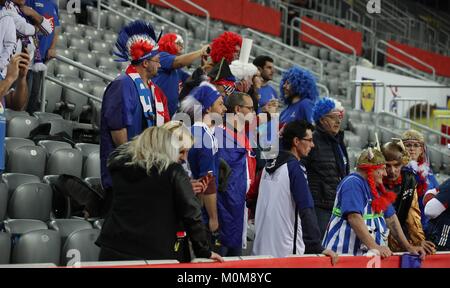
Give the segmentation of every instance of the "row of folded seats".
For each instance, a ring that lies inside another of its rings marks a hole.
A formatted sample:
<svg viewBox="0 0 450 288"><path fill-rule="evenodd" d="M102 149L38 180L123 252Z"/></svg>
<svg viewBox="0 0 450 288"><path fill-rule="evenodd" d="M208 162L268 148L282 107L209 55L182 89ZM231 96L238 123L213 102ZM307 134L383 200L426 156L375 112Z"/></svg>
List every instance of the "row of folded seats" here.
<svg viewBox="0 0 450 288"><path fill-rule="evenodd" d="M56 219L55 203L57 192L52 189L52 182L58 179L56 175L44 176L44 182L34 175L11 173L6 173L1 176L3 181L0 185L0 264L39 263L52 263L56 265L66 265L70 260L83 261L97 261L99 249L94 243L104 220L92 218L87 221L79 217L70 217L70 219ZM99 189L100 178L88 178L84 180L91 188Z"/></svg>

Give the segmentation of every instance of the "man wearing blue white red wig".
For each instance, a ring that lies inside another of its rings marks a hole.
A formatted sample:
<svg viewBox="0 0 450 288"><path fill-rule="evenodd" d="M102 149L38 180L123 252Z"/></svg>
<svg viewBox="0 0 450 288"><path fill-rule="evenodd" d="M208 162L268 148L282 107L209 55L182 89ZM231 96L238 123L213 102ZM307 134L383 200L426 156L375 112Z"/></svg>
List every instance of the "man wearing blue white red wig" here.
<svg viewBox="0 0 450 288"><path fill-rule="evenodd" d="M106 164L109 154L118 146L127 142L149 127L162 125L170 120L167 104L166 96L150 79L157 74L160 64L158 45L158 40L151 24L138 20L127 24L119 33L114 53L119 58L115 61L124 62L131 62L124 73L110 83L106 89L103 99L101 113L101 138L100 142L101 164L101 175L103 187L106 191L112 187L112 181L107 169Z"/></svg>

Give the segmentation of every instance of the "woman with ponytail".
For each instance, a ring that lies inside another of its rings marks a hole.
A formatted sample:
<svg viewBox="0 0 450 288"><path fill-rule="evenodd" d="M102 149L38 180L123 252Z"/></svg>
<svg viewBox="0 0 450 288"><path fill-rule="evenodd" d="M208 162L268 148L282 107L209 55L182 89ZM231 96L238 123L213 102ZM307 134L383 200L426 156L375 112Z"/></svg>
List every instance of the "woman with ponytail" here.
<svg viewBox="0 0 450 288"><path fill-rule="evenodd" d="M385 190L383 184L383 177L386 176L385 159L382 153L376 149L369 148L360 154L357 164L357 172L349 175L342 180L337 189L337 194L332 214L324 240L323 246L340 254L364 255L371 250L384 258L391 256L392 252L387 246L387 238L390 232L402 247L406 251L424 256L425 252L422 247L412 246L405 237L392 204L396 198L396 194Z"/></svg>

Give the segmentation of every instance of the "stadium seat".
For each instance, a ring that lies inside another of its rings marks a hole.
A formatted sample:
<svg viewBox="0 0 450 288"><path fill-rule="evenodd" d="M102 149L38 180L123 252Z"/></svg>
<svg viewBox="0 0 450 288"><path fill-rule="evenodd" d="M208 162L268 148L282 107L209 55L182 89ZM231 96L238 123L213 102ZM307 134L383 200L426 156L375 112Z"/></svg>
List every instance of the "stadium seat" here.
<svg viewBox="0 0 450 288"><path fill-rule="evenodd" d="M6 172L17 173L31 174L40 177L41 179L44 175L46 159L46 151L42 147L36 146L23 146L12 151L9 156L9 160L7 164Z"/></svg>
<svg viewBox="0 0 450 288"><path fill-rule="evenodd" d="M10 263L11 245L11 235L8 233L4 232L0 232L0 264L8 264Z"/></svg>
<svg viewBox="0 0 450 288"><path fill-rule="evenodd" d="M89 40L81 38L73 37L71 37L69 43L69 48L71 48L76 50L80 52L80 51L84 51L88 52L89 50L90 43Z"/></svg>
<svg viewBox="0 0 450 288"><path fill-rule="evenodd" d="M56 151L60 149L67 148L72 148L72 147L69 143L61 141L47 140L42 140L38 142L38 145L44 148L47 152L47 157L48 157Z"/></svg>
<svg viewBox="0 0 450 288"><path fill-rule="evenodd" d="M59 265L61 241L58 232L51 230L38 230L36 231L32 231L21 235L14 247L12 252L11 263L52 263Z"/></svg>
<svg viewBox="0 0 450 288"><path fill-rule="evenodd" d="M16 189L16 188L23 184L32 183L41 183L41 181L39 177L35 175L26 174L18 173L3 173L2 176L2 180L7 186L8 190L8 200Z"/></svg>
<svg viewBox="0 0 450 288"><path fill-rule="evenodd" d="M34 146L35 144L32 140L23 138L13 137L5 137L4 143L5 145L5 153L6 151L5 159L5 163L7 163L8 156L11 151L17 148L19 148L23 146Z"/></svg>
<svg viewBox="0 0 450 288"><path fill-rule="evenodd" d="M25 138L29 137L30 133L30 131L37 127L38 125L38 121L35 117L29 116L19 116L12 118L9 122L7 126L7 136L10 137L14 137Z"/></svg>
<svg viewBox="0 0 450 288"><path fill-rule="evenodd" d="M79 62L84 65L92 68L96 68L97 67L96 62L97 64L97 59L96 54L89 52L84 51L80 51L75 54L75 58L77 62Z"/></svg>
<svg viewBox="0 0 450 288"><path fill-rule="evenodd" d="M65 104L64 110L70 113L70 119L77 119L83 111L84 107L87 105L88 101L87 97L77 92L64 88L63 89L63 96L62 98ZM87 84L80 81L70 81L69 83L71 86L81 90L87 90Z"/></svg>
<svg viewBox="0 0 450 288"><path fill-rule="evenodd" d="M62 259L61 264L66 266L70 259L71 259L69 251L73 249L79 251L80 261L83 262L94 261L98 261L100 249L95 243L95 242L100 234L100 230L96 229L86 229L82 230L76 231L69 235L66 241L63 246L62 253Z"/></svg>
<svg viewBox="0 0 450 288"><path fill-rule="evenodd" d="M43 222L39 220L25 219L9 219L4 221L4 227L6 232L11 234L12 235L21 235L28 232L40 230L48 228L46 224Z"/></svg>
<svg viewBox="0 0 450 288"><path fill-rule="evenodd" d="M106 31L102 29L98 29L93 27L89 27L85 29L84 33L84 37L85 39L94 40L102 39L103 35L105 32Z"/></svg>
<svg viewBox="0 0 450 288"><path fill-rule="evenodd" d="M40 183L29 183L27 184L23 184L16 188L8 204L8 217L15 219L32 219L44 221L48 221L50 219L50 215L52 203L52 190L48 184Z"/></svg>
<svg viewBox="0 0 450 288"><path fill-rule="evenodd" d="M101 176L100 171L100 152L98 151L94 151L96 152L91 152L84 163L83 170L83 178L90 177L99 177Z"/></svg>
<svg viewBox="0 0 450 288"><path fill-rule="evenodd" d="M69 25L65 27L64 26L64 31L63 35L70 36L70 38L82 38L84 34L85 26L80 24L76 24L78 25Z"/></svg>
<svg viewBox="0 0 450 288"><path fill-rule="evenodd" d="M57 37L56 46L54 47L58 48L65 49L68 47L68 43L67 36L63 34L58 34Z"/></svg>
<svg viewBox="0 0 450 288"><path fill-rule="evenodd" d="M60 63L57 64L56 68L56 72L58 77L64 76L65 77L69 76L70 77L79 78L79 72L78 68L68 64L60 62Z"/></svg>
<svg viewBox="0 0 450 288"><path fill-rule="evenodd" d="M113 47L110 43L100 40L96 40L98 41L91 41L90 47L91 51L91 52L104 53L111 53Z"/></svg>
<svg viewBox="0 0 450 288"><path fill-rule="evenodd" d="M70 148L71 149L65 148L56 151L50 155L47 164L46 171L46 175L69 174L81 178L82 168L82 155L80 151L76 149Z"/></svg>
<svg viewBox="0 0 450 288"><path fill-rule="evenodd" d="M34 112L33 115L34 116L39 119L39 124L45 123L49 123L50 120L59 119L63 119L63 117L59 114L45 112L41 112L37 111L38 112Z"/></svg>
<svg viewBox="0 0 450 288"><path fill-rule="evenodd" d="M83 158L85 161L86 159L90 153L95 152L99 152L100 147L99 144L85 143L77 143L76 145L75 143L75 148L76 148L82 152Z"/></svg>
<svg viewBox="0 0 450 288"><path fill-rule="evenodd" d="M100 82L104 83L104 79L91 73L84 71L80 71L81 78L86 82ZM91 67L95 69L97 67Z"/></svg>
<svg viewBox="0 0 450 288"><path fill-rule="evenodd" d="M74 56L75 50L71 49L68 49L56 48L56 52L58 56L59 55L68 58L72 60L74 59ZM56 68L55 70L56 71L55 75L57 75L58 72ZM57 64L62 64L62 63L58 61Z"/></svg>
<svg viewBox="0 0 450 288"><path fill-rule="evenodd" d="M93 226L96 230L97 229L101 230L104 222L104 219L98 219L100 220L96 220L93 224Z"/></svg>
<svg viewBox="0 0 450 288"><path fill-rule="evenodd" d="M86 9L87 9L88 17L88 24L93 26L97 27L98 19L98 14L97 7L87 6ZM107 20L105 11L101 11L100 14L100 26L105 28Z"/></svg>
<svg viewBox="0 0 450 288"><path fill-rule="evenodd" d="M45 111L51 113L60 109L61 105L63 104L61 101L62 90L62 86L59 85L53 82L47 80L44 85L46 86L46 100Z"/></svg>
<svg viewBox="0 0 450 288"><path fill-rule="evenodd" d="M8 186L4 183L0 183L0 223L5 219L6 218L7 210L7 206L9 197L8 192ZM1 224L0 224L0 228L1 228Z"/></svg>
<svg viewBox="0 0 450 288"><path fill-rule="evenodd" d="M49 229L54 230L58 232L61 238L61 243L63 243L64 244L68 236L72 233L76 231L87 229L92 229L92 226L88 221L76 219L57 219L50 221L48 224Z"/></svg>
<svg viewBox="0 0 450 288"><path fill-rule="evenodd" d="M98 57L98 67L102 66L109 70L110 69L116 70L118 69L117 62L116 62L113 60L115 59L110 56L105 56L101 55L103 56Z"/></svg>
<svg viewBox="0 0 450 288"><path fill-rule="evenodd" d="M116 32L119 32L122 27L124 23L124 19L118 15L112 14L114 13L109 13L107 16L107 26L112 30Z"/></svg>
<svg viewBox="0 0 450 288"><path fill-rule="evenodd" d="M25 111L15 111L11 109L6 108L5 111L5 116L7 123L15 117L22 116L31 116Z"/></svg>

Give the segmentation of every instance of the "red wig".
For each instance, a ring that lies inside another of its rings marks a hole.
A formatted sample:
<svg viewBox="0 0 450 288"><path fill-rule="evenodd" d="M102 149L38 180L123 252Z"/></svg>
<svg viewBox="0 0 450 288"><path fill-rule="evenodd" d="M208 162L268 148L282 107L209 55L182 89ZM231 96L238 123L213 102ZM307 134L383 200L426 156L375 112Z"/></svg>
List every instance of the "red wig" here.
<svg viewBox="0 0 450 288"><path fill-rule="evenodd" d="M166 52L172 55L178 55L178 49L176 45L177 38L178 38L176 34L174 33L169 33L162 36L158 43L159 47L159 51L164 52Z"/></svg>
<svg viewBox="0 0 450 288"><path fill-rule="evenodd" d="M151 52L154 46L150 43L149 42L142 39L141 39L132 44L130 48L130 52L132 60L137 60L147 54Z"/></svg>
<svg viewBox="0 0 450 288"><path fill-rule="evenodd" d="M211 44L211 50L210 54L211 58L214 63L219 63L223 57L230 65L234 59L233 54L237 52L236 46L242 46L242 37L234 32L224 32L218 37L213 40Z"/></svg>
<svg viewBox="0 0 450 288"><path fill-rule="evenodd" d="M384 185L376 185L373 174L375 170L382 168L384 164L378 165L363 164L358 166L359 169L364 170L367 174L367 181L369 185L373 199L371 205L373 212L377 213L381 213L385 211L391 203L392 204L396 199L397 195L393 192L385 190Z"/></svg>

